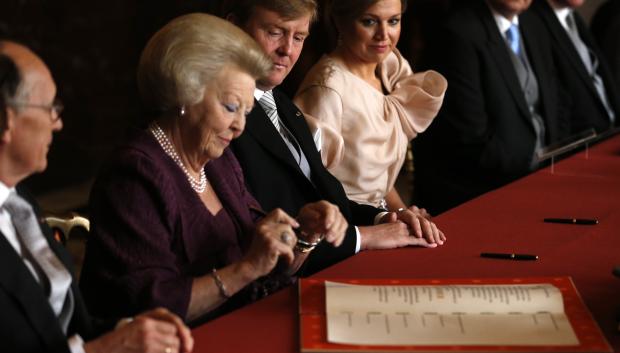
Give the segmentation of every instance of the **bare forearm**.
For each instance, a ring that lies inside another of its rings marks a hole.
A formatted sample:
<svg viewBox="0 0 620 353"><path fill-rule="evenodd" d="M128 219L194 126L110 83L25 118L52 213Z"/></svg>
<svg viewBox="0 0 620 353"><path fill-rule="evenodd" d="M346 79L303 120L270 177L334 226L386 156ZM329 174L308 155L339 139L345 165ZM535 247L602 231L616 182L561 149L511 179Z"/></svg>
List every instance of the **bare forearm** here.
<svg viewBox="0 0 620 353"><path fill-rule="evenodd" d="M227 299L221 292L212 274L208 274L203 276L195 278L193 282L190 302L186 317L186 321L191 321L213 310L223 304ZM217 270L217 275L221 281L225 288L227 295L232 296L260 276L246 262L238 262Z"/></svg>
<svg viewBox="0 0 620 353"><path fill-rule="evenodd" d="M227 299L223 294L217 285L215 279L211 273L200 277L195 278L193 282L190 302L186 317L186 321L192 321L215 309L227 301ZM225 288L227 295L232 296L261 276L251 266L245 262L242 261L217 270L217 275L221 281ZM303 254L295 251L295 261L286 269L286 274L293 275L301 266L309 254Z"/></svg>
<svg viewBox="0 0 620 353"><path fill-rule="evenodd" d="M407 207L394 187L386 194L385 198L388 208L389 211L396 212L398 209Z"/></svg>

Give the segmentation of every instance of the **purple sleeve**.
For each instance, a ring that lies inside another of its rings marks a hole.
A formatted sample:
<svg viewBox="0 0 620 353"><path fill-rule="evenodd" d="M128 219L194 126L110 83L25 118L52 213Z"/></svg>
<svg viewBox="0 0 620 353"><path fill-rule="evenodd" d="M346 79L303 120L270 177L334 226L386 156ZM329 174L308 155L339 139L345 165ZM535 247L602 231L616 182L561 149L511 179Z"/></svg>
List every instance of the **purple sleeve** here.
<svg viewBox="0 0 620 353"><path fill-rule="evenodd" d="M87 248L80 284L90 310L101 317L122 317L132 315L154 307L163 306L182 317L186 315L191 295L192 277L180 267L186 261L182 237L177 234L181 221L181 214L176 197L173 178L166 174L164 169L146 155L136 152L117 159L99 178L93 189L90 202L92 226Z"/></svg>

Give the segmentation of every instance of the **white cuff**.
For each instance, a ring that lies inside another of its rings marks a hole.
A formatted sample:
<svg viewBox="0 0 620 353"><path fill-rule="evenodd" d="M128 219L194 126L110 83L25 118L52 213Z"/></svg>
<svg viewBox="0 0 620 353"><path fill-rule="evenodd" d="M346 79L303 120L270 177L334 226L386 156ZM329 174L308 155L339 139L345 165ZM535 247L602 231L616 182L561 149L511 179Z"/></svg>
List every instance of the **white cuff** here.
<svg viewBox="0 0 620 353"><path fill-rule="evenodd" d="M119 320L115 326L115 330L120 328L132 322L133 321L133 317L127 317Z"/></svg>
<svg viewBox="0 0 620 353"><path fill-rule="evenodd" d="M318 128L317 128L313 135L313 139L316 147L319 152L321 152L322 142L322 131L320 127Z"/></svg>
<svg viewBox="0 0 620 353"><path fill-rule="evenodd" d="M71 353L85 353L84 346L84 342L80 335L77 334L72 336L68 339L68 344Z"/></svg>
<svg viewBox="0 0 620 353"><path fill-rule="evenodd" d="M356 225L355 227L356 235L356 239L355 254L356 254L360 251L361 247L361 237L359 229Z"/></svg>
<svg viewBox="0 0 620 353"><path fill-rule="evenodd" d="M376 225L380 223L382 217L388 214L390 212L381 212L377 214L374 219L374 224Z"/></svg>

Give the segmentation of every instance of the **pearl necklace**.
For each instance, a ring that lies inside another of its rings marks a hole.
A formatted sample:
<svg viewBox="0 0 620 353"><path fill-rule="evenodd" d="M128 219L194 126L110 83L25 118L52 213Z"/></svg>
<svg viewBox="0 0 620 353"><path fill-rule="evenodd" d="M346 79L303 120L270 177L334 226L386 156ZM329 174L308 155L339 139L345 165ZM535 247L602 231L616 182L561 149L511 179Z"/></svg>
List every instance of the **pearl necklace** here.
<svg viewBox="0 0 620 353"><path fill-rule="evenodd" d="M204 192L207 186L207 181L205 173L204 168L201 168L200 173L200 180L196 180L189 172L181 160L179 156L174 147L164 132L161 128L157 123L153 122L149 127L149 129L159 144L166 153L167 155L171 157L174 161L182 170L186 176L193 190L200 194L200 193Z"/></svg>

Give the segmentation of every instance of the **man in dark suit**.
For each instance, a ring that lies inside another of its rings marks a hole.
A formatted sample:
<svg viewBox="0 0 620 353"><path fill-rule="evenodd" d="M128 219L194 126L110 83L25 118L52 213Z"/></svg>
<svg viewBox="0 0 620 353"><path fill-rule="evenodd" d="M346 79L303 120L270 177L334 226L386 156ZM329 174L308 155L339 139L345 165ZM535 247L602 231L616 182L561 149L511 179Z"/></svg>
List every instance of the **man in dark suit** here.
<svg viewBox="0 0 620 353"><path fill-rule="evenodd" d="M566 135L567 127L561 120L558 88L554 78L549 44L537 35L541 29L538 22L525 12L532 0L474 0L467 6L451 15L438 31L438 37L430 46L425 58L426 68L437 70L448 79L449 85L442 109L429 129L414 140L415 172L414 200L427 208L432 213L439 213L524 175L537 168L537 156L543 148Z"/></svg>
<svg viewBox="0 0 620 353"><path fill-rule="evenodd" d="M132 320L121 320L114 330L104 334L113 324L94 321L87 312L73 276L68 254L50 235L50 229L40 222L36 208L27 200L18 183L33 173L44 171L47 164L47 153L53 133L63 128L59 115L62 108L55 99L56 87L49 71L41 59L24 46L12 42L0 41L0 313L0 341L3 352L21 353L58 352L154 352L191 352L193 344L190 331L179 318L164 309L157 309L138 316Z"/></svg>
<svg viewBox="0 0 620 353"><path fill-rule="evenodd" d="M415 208L389 213L373 207L359 204L348 200L341 184L323 166L317 146L301 112L286 95L273 88L281 84L298 59L316 11L315 0L269 0L253 1L241 0L232 8L228 18L250 34L273 60L274 66L271 75L257 83L255 107L248 117L245 133L233 142L233 149L244 171L244 175L249 188L266 211L280 207L289 214L296 214L304 204L322 199L335 203L350 224L343 244L338 249L323 243L313 251L306 263L303 274L310 274L352 255L360 250L398 247L412 245L432 247L442 244L445 237L429 219L426 213Z"/></svg>
<svg viewBox="0 0 620 353"><path fill-rule="evenodd" d="M582 5L585 0L535 0L530 10L539 17L544 24L546 32L551 38L555 65L560 83L570 95L570 113L571 133L575 134L593 128L598 132L602 132L617 124L620 113L620 97L606 59L596 44L584 22L575 9Z"/></svg>
<svg viewBox="0 0 620 353"><path fill-rule="evenodd" d="M608 0L597 9L591 20L590 27L592 34L605 57L615 80L616 88L620 87L620 36L616 35L620 32L620 1L616 0Z"/></svg>

